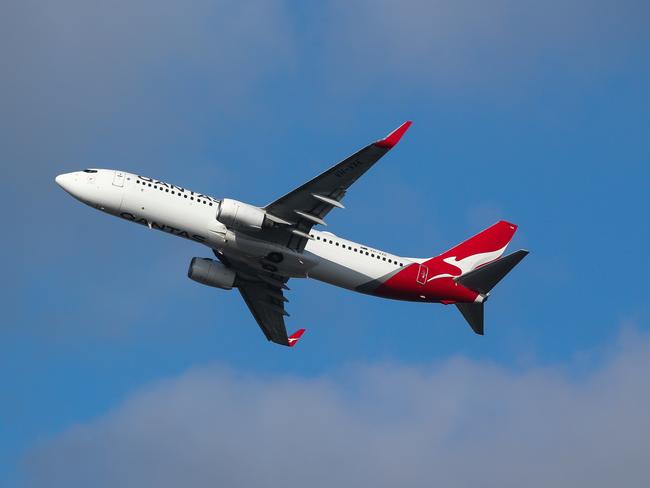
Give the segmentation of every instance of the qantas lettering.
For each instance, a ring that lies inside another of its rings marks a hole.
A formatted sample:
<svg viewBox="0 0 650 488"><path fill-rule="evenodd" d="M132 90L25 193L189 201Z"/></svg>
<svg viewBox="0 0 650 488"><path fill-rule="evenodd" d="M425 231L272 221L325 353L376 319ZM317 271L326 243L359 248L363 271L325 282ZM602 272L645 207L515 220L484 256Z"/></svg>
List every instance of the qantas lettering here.
<svg viewBox="0 0 650 488"><path fill-rule="evenodd" d="M178 236L194 240L201 243L206 241L205 237L195 234L190 234L189 232L175 228L166 224L160 224L153 221L149 221L145 218L139 218L128 212L123 212L118 215L124 219L159 230Z"/></svg>
<svg viewBox="0 0 650 488"><path fill-rule="evenodd" d="M214 203L219 203L219 200L207 195L196 193L190 190L187 190L181 187L171 184L166 183L162 181L153 179L145 176L137 175L138 179L147 183L154 185L162 186L179 192L180 193L188 193L189 195L211 201Z"/></svg>

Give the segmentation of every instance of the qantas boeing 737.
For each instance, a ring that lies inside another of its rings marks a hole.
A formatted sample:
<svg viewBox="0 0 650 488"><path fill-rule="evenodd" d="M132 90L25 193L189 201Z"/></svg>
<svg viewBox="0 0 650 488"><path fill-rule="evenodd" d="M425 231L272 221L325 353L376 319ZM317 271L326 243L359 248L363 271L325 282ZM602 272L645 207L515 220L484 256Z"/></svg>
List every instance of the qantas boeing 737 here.
<svg viewBox="0 0 650 488"><path fill-rule="evenodd" d="M228 198L219 199L155 179L117 170L91 169L58 175L55 180L66 192L87 205L123 219L191 240L208 247L218 259L194 257L189 264L188 277L202 284L227 290L237 288L267 339L280 345L293 346L303 334L304 328L288 336L284 323L287 283L290 278L312 278L357 292L398 300L456 305L476 334L483 334L483 308L491 290L528 252L523 249L502 257L518 226L502 220L438 256L425 258L404 257L344 239L329 232L314 230L315 225L326 226L324 219L333 208L344 208L341 202L348 189L399 141L411 124L406 122L386 137L365 147L323 173L264 207L259 207Z"/></svg>

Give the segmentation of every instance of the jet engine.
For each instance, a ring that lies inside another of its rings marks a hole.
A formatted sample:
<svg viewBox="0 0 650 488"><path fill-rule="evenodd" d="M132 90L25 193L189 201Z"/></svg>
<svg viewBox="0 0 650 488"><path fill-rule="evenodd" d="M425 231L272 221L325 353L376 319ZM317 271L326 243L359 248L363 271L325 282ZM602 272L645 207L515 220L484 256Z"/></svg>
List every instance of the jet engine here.
<svg viewBox="0 0 650 488"><path fill-rule="evenodd" d="M209 286L230 290L233 286L236 277L236 273L224 265L220 262L211 259L194 257L191 261L188 271L188 277L194 281Z"/></svg>
<svg viewBox="0 0 650 488"><path fill-rule="evenodd" d="M254 206L230 199L223 199L220 204L219 211L216 218L222 223L228 227L243 228L248 228L256 230L260 230L265 223L266 214L264 210Z"/></svg>

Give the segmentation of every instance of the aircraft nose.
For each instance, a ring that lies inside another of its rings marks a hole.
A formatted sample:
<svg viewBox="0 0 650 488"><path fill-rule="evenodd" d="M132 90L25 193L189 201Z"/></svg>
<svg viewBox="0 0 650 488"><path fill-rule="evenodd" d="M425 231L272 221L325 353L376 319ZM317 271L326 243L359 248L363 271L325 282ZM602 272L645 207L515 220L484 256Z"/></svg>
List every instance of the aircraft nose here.
<svg viewBox="0 0 650 488"><path fill-rule="evenodd" d="M55 181L60 187L69 193L70 193L71 186L72 180L70 172L65 174L61 174L57 176L56 175Z"/></svg>

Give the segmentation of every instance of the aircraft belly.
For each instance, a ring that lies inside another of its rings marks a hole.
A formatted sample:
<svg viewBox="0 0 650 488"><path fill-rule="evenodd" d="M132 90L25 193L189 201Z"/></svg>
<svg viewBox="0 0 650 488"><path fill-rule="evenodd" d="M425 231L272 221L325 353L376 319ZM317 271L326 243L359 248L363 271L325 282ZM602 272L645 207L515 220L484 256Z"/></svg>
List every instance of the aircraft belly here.
<svg viewBox="0 0 650 488"><path fill-rule="evenodd" d="M244 262L257 271L274 273L288 277L304 278L316 264L316 258L309 253L300 253L278 244L253 238L253 237L227 229L223 233L222 244L214 248L220 251L228 258ZM269 258L272 254L282 257L278 260Z"/></svg>

